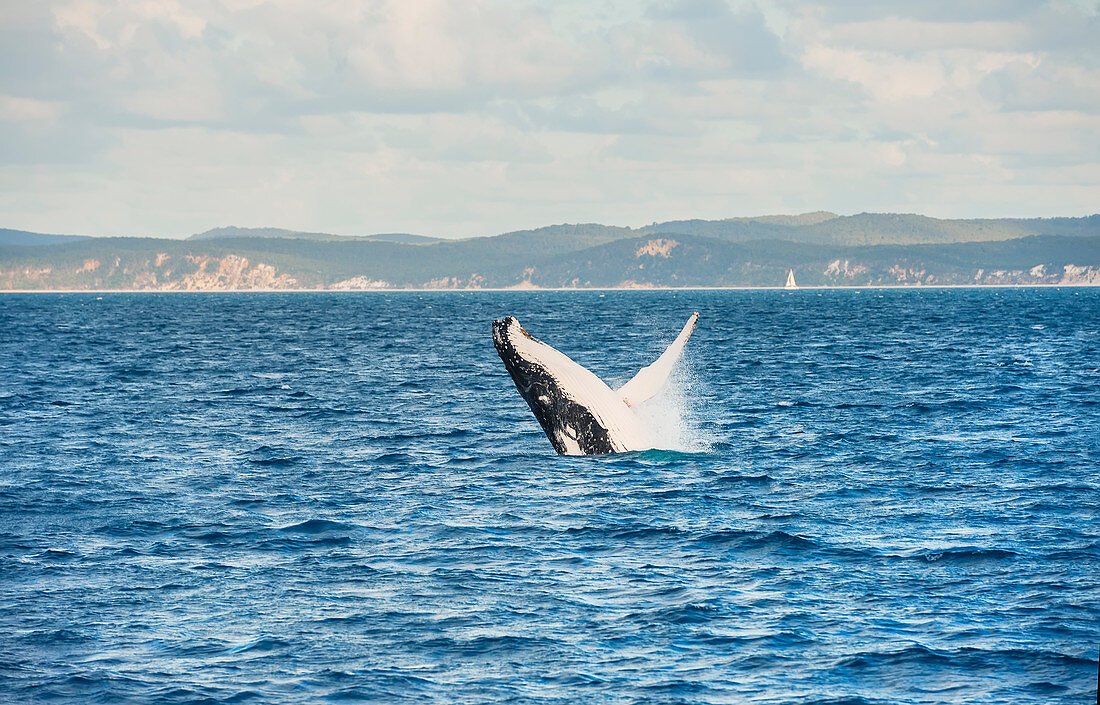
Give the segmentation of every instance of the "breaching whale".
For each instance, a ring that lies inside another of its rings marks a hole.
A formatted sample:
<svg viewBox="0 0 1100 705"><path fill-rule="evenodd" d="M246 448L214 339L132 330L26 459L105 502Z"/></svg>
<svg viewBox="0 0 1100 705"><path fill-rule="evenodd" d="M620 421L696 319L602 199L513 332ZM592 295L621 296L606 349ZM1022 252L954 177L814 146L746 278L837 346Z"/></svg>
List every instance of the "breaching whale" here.
<svg viewBox="0 0 1100 705"><path fill-rule="evenodd" d="M568 455L602 454L649 449L653 447L650 435L631 408L656 395L665 384L693 331L699 316L695 311L675 339L655 362L639 371L630 381L614 391L594 374L551 346L531 336L513 315L493 321L494 344L521 395L529 406L558 453Z"/></svg>

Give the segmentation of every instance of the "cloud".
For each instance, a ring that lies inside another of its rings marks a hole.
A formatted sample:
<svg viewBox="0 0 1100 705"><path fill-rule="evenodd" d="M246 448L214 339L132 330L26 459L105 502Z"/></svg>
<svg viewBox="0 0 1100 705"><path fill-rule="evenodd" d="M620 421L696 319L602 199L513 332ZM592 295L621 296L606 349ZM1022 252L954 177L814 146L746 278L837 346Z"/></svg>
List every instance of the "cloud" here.
<svg viewBox="0 0 1100 705"><path fill-rule="evenodd" d="M753 10L735 11L723 0L681 0L670 5L655 7L651 15L655 21L648 33L652 56L660 60L651 66L658 76L709 76L739 74L765 74L777 72L786 66L787 58L782 51L781 40L767 25L761 12Z"/></svg>
<svg viewBox="0 0 1100 705"><path fill-rule="evenodd" d="M57 120L65 107L56 102L38 100L34 99L0 95L0 120L24 122L51 123Z"/></svg>
<svg viewBox="0 0 1100 705"><path fill-rule="evenodd" d="M1031 31L1026 25L1010 21L936 22L916 20L909 18L888 17L875 20L846 23L832 27L828 34L829 43L838 46L857 46L897 54L914 52L925 53L935 50L963 48L996 51L1014 51L1025 45Z"/></svg>
<svg viewBox="0 0 1100 705"><path fill-rule="evenodd" d="M883 52L871 52L837 48L828 46L810 46L802 58L804 66L826 78L844 80L860 85L870 96L879 101L896 101L910 99L928 99L947 86L947 67L935 57L906 58Z"/></svg>
<svg viewBox="0 0 1100 705"><path fill-rule="evenodd" d="M883 2L879 0L830 0L826 2L805 2L801 0L782 2L789 10L800 11L809 8L826 17L831 22L839 23L891 17L938 22L979 22L997 18L1016 21L1026 17L1047 3L1037 3L1032 0L923 0L919 2Z"/></svg>
<svg viewBox="0 0 1100 705"><path fill-rule="evenodd" d="M441 0L189 0L49 0L0 6L0 225L52 231L185 234L218 224L266 224L354 233L378 230L474 235L558 221L596 220L634 225L674 217L717 217L783 210L920 210L945 215L1081 213L1095 209L1100 118L1100 16L1094 3L1069 0L917 3L696 0L658 0L646 6L620 0L475 0L458 4Z"/></svg>
<svg viewBox="0 0 1100 705"><path fill-rule="evenodd" d="M1100 115L1100 69L1091 69L1078 65L1067 65L1031 56L1011 61L984 77L979 86L980 93L1006 110L1017 111L1039 111L1066 110Z"/></svg>

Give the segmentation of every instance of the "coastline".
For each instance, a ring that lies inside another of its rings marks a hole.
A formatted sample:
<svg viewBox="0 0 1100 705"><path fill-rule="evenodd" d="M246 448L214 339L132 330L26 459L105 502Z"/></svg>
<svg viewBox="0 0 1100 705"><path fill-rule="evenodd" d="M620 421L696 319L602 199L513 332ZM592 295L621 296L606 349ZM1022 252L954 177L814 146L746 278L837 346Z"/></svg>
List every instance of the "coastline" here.
<svg viewBox="0 0 1100 705"><path fill-rule="evenodd" d="M219 293L230 294L253 293L317 293L340 294L438 293L532 293L555 292L632 292L729 291L788 291L792 293L803 291L902 290L967 289L1072 288L1100 288L1100 284L1078 283L1070 284L1050 283L1028 283L1024 284L962 284L888 285L880 284L832 286L800 286L795 289L788 289L782 286L753 287L749 286L645 287L580 287L430 288L325 289L321 288L249 289L202 289L180 290L138 289L0 289L0 295L17 294L202 294Z"/></svg>

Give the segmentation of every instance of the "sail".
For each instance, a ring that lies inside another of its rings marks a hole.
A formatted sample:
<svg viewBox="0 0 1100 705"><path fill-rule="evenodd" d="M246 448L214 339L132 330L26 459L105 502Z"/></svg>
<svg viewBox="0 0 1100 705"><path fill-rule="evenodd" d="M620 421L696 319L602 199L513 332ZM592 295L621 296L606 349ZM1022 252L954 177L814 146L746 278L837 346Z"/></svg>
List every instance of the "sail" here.
<svg viewBox="0 0 1100 705"><path fill-rule="evenodd" d="M790 289L798 288L797 287L794 276L793 269L789 269L785 285L785 288Z"/></svg>

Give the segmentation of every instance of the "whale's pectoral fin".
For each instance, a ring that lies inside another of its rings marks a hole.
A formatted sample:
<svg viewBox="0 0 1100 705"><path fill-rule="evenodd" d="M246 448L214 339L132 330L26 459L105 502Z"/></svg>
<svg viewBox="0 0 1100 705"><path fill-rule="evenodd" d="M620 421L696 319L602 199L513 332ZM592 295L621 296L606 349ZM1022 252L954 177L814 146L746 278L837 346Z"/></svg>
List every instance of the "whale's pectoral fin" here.
<svg viewBox="0 0 1100 705"><path fill-rule="evenodd" d="M700 315L695 311L675 339L655 362L642 369L630 380L617 390L617 394L629 406L635 406L655 396L664 386L676 365L688 340L692 333Z"/></svg>

